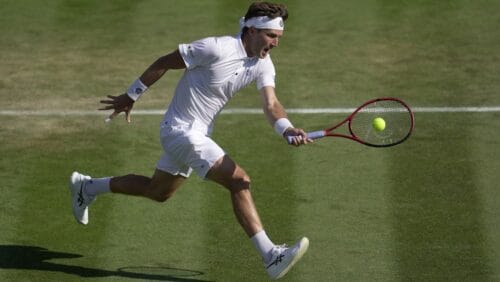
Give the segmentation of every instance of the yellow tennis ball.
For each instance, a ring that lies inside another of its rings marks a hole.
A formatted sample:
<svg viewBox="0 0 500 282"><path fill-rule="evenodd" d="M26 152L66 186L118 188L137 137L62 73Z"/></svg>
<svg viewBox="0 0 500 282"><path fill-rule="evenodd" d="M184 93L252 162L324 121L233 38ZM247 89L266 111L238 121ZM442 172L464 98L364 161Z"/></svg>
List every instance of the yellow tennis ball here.
<svg viewBox="0 0 500 282"><path fill-rule="evenodd" d="M385 120L379 116L372 121L372 125L375 130L380 132L384 130L386 126Z"/></svg>

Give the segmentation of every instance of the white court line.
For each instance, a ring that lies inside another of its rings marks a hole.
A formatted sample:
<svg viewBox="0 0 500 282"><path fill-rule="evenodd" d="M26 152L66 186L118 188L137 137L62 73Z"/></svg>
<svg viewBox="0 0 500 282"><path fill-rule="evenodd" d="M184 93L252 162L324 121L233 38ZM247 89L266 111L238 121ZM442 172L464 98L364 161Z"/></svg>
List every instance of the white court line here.
<svg viewBox="0 0 500 282"><path fill-rule="evenodd" d="M0 116L94 116L105 116L109 114L109 111L89 111L67 110L40 110L36 111L28 110L0 110ZM411 109L417 113L473 113L496 112L500 112L500 107L415 107ZM285 110L289 113L294 114L347 114L353 112L356 108L292 108ZM233 108L223 110L221 114L261 114L263 113L262 109L256 108ZM166 112L164 110L153 109L155 110L135 110L131 113L134 115L162 115Z"/></svg>

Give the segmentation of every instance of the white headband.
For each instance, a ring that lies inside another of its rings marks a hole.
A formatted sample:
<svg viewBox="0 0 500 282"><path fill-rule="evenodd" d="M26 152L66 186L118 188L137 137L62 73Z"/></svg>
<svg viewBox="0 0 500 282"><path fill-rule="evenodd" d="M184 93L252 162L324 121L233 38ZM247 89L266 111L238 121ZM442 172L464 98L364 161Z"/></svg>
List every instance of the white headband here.
<svg viewBox="0 0 500 282"><path fill-rule="evenodd" d="M246 21L244 17L243 16L240 20L240 29L243 29L243 27L254 27L258 29L267 29L284 30L284 22L282 18L282 17L271 18L266 16L261 16L259 17L255 17L251 18Z"/></svg>

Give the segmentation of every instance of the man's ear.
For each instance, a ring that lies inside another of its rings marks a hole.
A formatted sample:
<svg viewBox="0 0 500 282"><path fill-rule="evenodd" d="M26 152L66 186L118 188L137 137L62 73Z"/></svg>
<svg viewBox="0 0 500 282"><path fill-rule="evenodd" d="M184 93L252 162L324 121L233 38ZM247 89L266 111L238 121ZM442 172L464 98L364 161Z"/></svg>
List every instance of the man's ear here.
<svg viewBox="0 0 500 282"><path fill-rule="evenodd" d="M258 32L258 31L255 27L251 26L253 27L249 27L248 30L249 34L253 34L252 35Z"/></svg>

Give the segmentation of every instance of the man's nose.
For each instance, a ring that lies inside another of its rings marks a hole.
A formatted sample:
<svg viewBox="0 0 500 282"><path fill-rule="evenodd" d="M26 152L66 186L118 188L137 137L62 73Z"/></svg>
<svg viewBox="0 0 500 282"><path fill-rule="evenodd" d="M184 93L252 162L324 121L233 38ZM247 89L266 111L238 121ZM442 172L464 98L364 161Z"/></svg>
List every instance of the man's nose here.
<svg viewBox="0 0 500 282"><path fill-rule="evenodd" d="M271 43L272 46L274 47L278 47L279 43L279 39L277 38L275 38Z"/></svg>

